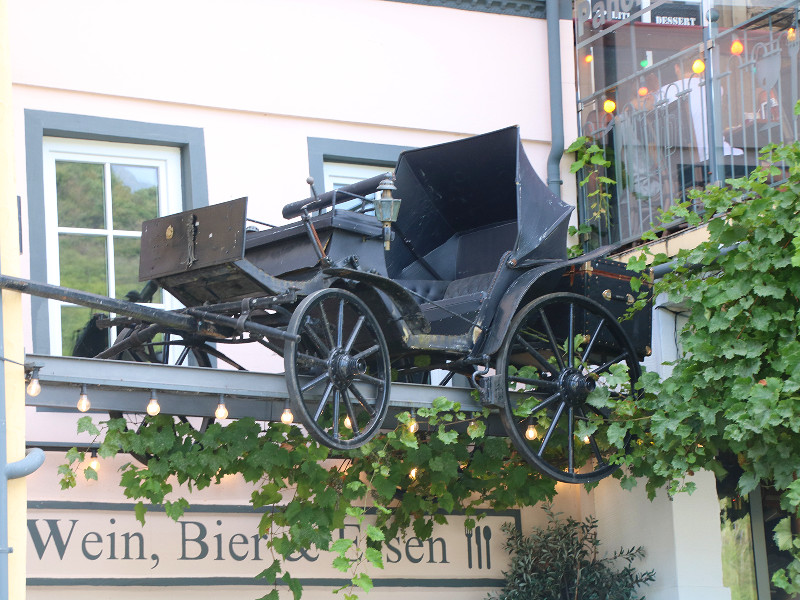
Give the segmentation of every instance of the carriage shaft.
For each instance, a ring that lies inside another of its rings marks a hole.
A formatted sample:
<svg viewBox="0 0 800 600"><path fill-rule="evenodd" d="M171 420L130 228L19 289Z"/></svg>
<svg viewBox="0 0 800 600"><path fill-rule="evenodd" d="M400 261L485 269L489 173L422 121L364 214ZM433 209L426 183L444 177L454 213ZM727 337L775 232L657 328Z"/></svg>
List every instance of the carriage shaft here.
<svg viewBox="0 0 800 600"><path fill-rule="evenodd" d="M211 322L201 322L189 315L176 312L157 309L88 292L4 275L0 275L0 289L12 290L40 297L72 303L99 310L111 312L143 321L186 332L195 333L214 338L223 338L228 336Z"/></svg>

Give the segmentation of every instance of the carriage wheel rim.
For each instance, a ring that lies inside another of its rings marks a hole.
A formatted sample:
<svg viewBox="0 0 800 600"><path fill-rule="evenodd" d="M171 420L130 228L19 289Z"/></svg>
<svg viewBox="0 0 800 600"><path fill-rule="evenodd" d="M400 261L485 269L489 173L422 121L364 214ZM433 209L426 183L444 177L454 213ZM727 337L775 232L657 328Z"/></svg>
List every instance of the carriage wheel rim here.
<svg viewBox="0 0 800 600"><path fill-rule="evenodd" d="M562 425L551 422L551 427L537 436L537 442L526 439L521 424L536 420L533 413L525 420L513 414L514 407L509 393L500 412L502 422L511 441L526 461L543 473L559 481L570 483L586 483L600 480L617 470L619 465L606 463L594 435L590 436L591 457L593 465L592 472L578 472L584 466L573 463L575 447L574 426L578 419L587 418L585 412L596 410L586 400L592 389L601 383L602 373L594 373L583 365L583 360L589 356L588 350L585 357L575 352L573 358L581 363L581 368L565 364L563 359L551 360L554 364L540 365L541 371L550 370L538 384L542 388L530 393L532 397L542 397L543 401L537 405L536 409L550 411L554 420L565 419L567 428L566 459L568 465L566 471L543 456L557 431L563 434ZM573 319L575 307L588 311L600 320L600 324L591 336L585 336L584 340L590 348L606 329L620 347L620 354L609 364L626 363L630 376L631 396L636 397L633 388L640 375L640 368L630 340L611 314L603 306L584 296L566 293L557 293L538 298L521 309L513 320L503 345L497 355L497 376L501 377L504 388L510 391L511 379L525 379L509 377L508 372L516 338L534 314L538 315L554 304L570 306L569 318ZM530 357L540 364L544 356L531 347ZM565 339L564 344L565 354L574 352L572 343ZM626 436L622 449L627 451L631 436ZM577 332L570 328L571 338L577 338ZM547 346L552 348L557 340L552 340ZM600 423L610 423L605 416ZM540 450L532 450L538 445ZM548 331L552 335L552 326ZM538 317L544 322L546 318Z"/></svg>
<svg viewBox="0 0 800 600"><path fill-rule="evenodd" d="M388 347L377 319L364 302L347 290L328 288L310 294L295 308L287 332L299 336L300 341L287 340L284 357L288 393L293 410L312 438L330 448L344 450L359 447L371 439L380 428L387 413L391 374ZM371 393L364 395L363 388L368 388Z"/></svg>

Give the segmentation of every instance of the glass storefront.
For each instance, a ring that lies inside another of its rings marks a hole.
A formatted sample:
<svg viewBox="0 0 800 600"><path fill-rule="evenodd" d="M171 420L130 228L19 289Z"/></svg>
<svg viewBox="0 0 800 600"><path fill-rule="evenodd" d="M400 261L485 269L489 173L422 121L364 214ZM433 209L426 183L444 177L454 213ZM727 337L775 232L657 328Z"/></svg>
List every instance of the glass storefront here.
<svg viewBox="0 0 800 600"><path fill-rule="evenodd" d="M797 140L800 121L793 111L798 95L798 0L780 4L767 1L687 2L660 0L576 0L574 11L581 133L604 147L612 165L601 174L617 182L603 196L607 205L598 206L597 194L592 195L594 178L581 190L581 222L592 224L592 244L634 241L657 220L658 212L685 198L688 190L733 177L745 176L759 164L759 150L770 144Z"/></svg>

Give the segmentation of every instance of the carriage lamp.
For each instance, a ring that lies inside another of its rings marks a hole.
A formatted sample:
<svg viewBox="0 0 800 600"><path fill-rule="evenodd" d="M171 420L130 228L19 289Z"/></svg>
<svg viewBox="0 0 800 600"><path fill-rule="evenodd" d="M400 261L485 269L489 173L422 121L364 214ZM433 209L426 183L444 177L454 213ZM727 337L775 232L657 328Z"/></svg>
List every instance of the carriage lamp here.
<svg viewBox="0 0 800 600"><path fill-rule="evenodd" d="M77 404L77 409L81 412L86 412L90 409L91 405L90 401L88 397L87 388L85 384L82 384L80 393L79 398Z"/></svg>
<svg viewBox="0 0 800 600"><path fill-rule="evenodd" d="M219 395L219 402L214 414L216 418L221 420L228 418L228 410L225 404L224 397L223 395Z"/></svg>
<svg viewBox="0 0 800 600"><path fill-rule="evenodd" d="M26 390L27 394L32 397L37 397L40 393L42 388L39 379L39 367L34 367L31 373L30 379L27 385Z"/></svg>
<svg viewBox="0 0 800 600"><path fill-rule="evenodd" d="M157 394L156 390L151 390L151 394L150 399L148 405L146 409L147 414L151 416L155 416L159 414L161 409L160 405L158 401Z"/></svg>
<svg viewBox="0 0 800 600"><path fill-rule="evenodd" d="M382 180L377 189L380 193L380 197L375 199L374 203L375 207L375 216L383 225L383 231L384 247L387 252L390 248L391 232L391 224L397 221L401 202L400 198L393 198L392 193L397 189L393 183L392 178L388 177Z"/></svg>

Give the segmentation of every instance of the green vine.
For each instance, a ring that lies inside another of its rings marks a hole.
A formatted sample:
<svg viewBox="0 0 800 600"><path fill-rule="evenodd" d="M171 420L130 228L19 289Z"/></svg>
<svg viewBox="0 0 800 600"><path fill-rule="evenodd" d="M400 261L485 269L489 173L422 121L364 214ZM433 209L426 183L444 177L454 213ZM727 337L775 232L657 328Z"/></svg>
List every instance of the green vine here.
<svg viewBox="0 0 800 600"><path fill-rule="evenodd" d="M611 188L617 182L605 175L612 163L607 157L605 148L601 148L597 143L587 136L581 136L574 141L566 151L570 153L575 153L575 160L570 167L570 173L576 174L582 171L582 178L578 178L578 185L586 190L587 207L589 214L583 216L582 222L576 227L570 226L568 232L570 236L578 236L578 243L568 248L568 256L573 257L583 254L585 244L597 230L598 225L602 224L607 231L611 227L610 216L610 201L612 197Z"/></svg>
<svg viewBox="0 0 800 600"><path fill-rule="evenodd" d="M369 566L381 568L387 544L410 528L419 539L430 538L435 523L446 524L446 515L457 511L467 515L466 526L472 528L484 509L499 510L534 505L554 498L555 482L540 475L515 453L505 437L487 437L485 421L489 411L469 416L455 403L438 397L432 407L398 415L397 429L378 435L361 448L333 457L327 448L308 438L298 426L273 423L263 426L250 418L233 421L225 426L214 424L201 434L186 423L176 423L168 416L147 417L139 431L128 431L122 418L94 424L89 417L81 418L78 429L103 438L97 454L107 459L121 452L152 456L146 466L131 462L122 468L121 484L127 497L137 500L136 517L144 524L148 504L163 505L168 516L177 520L189 506L186 493L218 483L225 474L239 473L255 487L251 499L252 506L266 508L259 524L259 533L266 536L273 561L259 576L271 588L262 599L278 599L277 584L280 578L298 599L302 593L301 583L287 570L288 556L314 548L334 552L333 566L347 576L348 583L342 587L345 600L355 600L358 590L369 591L374 584L365 570ZM63 488L73 487L83 455L74 449L61 469ZM347 517L362 525L355 539L335 539L334 533L343 527ZM95 470L85 469L85 476L97 478ZM411 420L417 422L419 430L412 434Z"/></svg>
<svg viewBox="0 0 800 600"><path fill-rule="evenodd" d="M740 494L747 494L760 485L771 486L780 493L782 508L797 518L800 512L800 334L800 143L784 147L773 147L761 155L764 165L745 178L728 180L725 187L711 187L690 193L691 200L705 208L703 214L694 213L689 202L677 205L661 218L665 224L679 219L707 228L709 240L672 258L645 252L629 261L629 267L645 274L649 265L674 260L673 268L656 285L655 292L666 294L688 321L677 337L683 353L669 376L661 380L656 373L645 373L641 381L642 394L633 417L644 416L644 420L629 419L625 427L638 441L630 454L622 458L633 474L646 477L649 494L665 484L673 491L693 489L684 477L704 468L722 477L727 474L723 464L735 466ZM786 570L777 573L772 581L787 590L800 591L800 542L785 520L775 532L777 542L795 559ZM647 237L655 239L660 231L652 231Z"/></svg>

